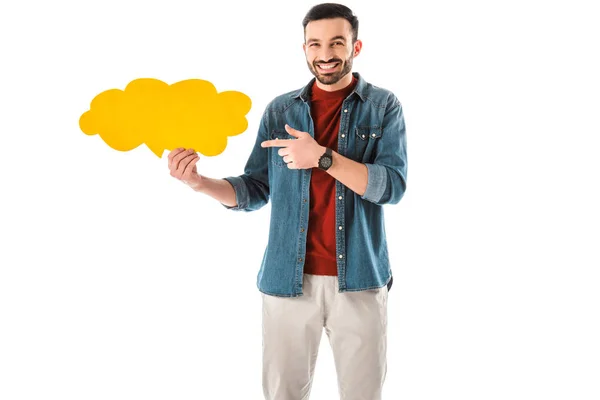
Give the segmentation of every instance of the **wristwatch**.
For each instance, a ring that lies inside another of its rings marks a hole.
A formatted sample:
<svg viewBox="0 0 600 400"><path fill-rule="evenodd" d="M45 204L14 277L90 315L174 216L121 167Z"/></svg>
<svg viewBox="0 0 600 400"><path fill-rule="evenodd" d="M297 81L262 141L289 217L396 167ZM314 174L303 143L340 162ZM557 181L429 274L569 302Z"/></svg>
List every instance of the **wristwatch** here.
<svg viewBox="0 0 600 400"><path fill-rule="evenodd" d="M327 170L331 167L333 161L332 156L332 151L330 148L326 148L326 150L324 154L320 157L318 164L319 169L326 171Z"/></svg>

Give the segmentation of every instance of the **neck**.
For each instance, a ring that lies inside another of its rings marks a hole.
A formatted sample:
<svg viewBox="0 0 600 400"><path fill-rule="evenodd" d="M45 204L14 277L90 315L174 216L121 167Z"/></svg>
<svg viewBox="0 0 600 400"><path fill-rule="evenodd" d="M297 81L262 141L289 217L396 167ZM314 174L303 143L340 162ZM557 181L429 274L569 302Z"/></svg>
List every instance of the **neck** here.
<svg viewBox="0 0 600 400"><path fill-rule="evenodd" d="M352 72L349 72L337 82L335 84L327 85L323 84L318 80L316 80L317 87L322 90L332 92L332 91L336 91L344 88L348 86L352 81L353 77Z"/></svg>

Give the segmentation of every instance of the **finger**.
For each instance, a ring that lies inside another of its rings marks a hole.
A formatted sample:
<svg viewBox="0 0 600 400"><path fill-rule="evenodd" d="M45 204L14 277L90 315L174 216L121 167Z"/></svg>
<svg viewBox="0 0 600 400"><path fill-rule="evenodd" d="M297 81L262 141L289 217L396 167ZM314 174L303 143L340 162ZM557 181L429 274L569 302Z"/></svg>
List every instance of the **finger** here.
<svg viewBox="0 0 600 400"><path fill-rule="evenodd" d="M300 137L303 132L297 130L291 127L287 124L285 124L285 128L287 132L291 135L295 137Z"/></svg>
<svg viewBox="0 0 600 400"><path fill-rule="evenodd" d="M183 175L185 169L189 163L194 157L198 157L198 155L194 153L195 154L190 154L182 159L179 163L179 166L176 171L176 176L177 174L178 179L181 179Z"/></svg>
<svg viewBox="0 0 600 400"><path fill-rule="evenodd" d="M278 155L283 156L289 155L290 153L290 152L289 148L283 147L278 150Z"/></svg>
<svg viewBox="0 0 600 400"><path fill-rule="evenodd" d="M283 157L283 162L285 162L287 164L293 163L294 161L291 156L287 156Z"/></svg>
<svg viewBox="0 0 600 400"><path fill-rule="evenodd" d="M179 147L180 148L176 148L170 151L168 157L169 161L176 155L180 152L184 150L183 148Z"/></svg>
<svg viewBox="0 0 600 400"><path fill-rule="evenodd" d="M193 159L198 158L199 158L198 154L194 153L185 157L180 161L178 171L180 171L182 175L189 164Z"/></svg>
<svg viewBox="0 0 600 400"><path fill-rule="evenodd" d="M175 148L177 149L173 149L170 153L169 151L168 159L168 163L169 167L170 167L173 161L173 158L180 153L180 152L186 150L182 148Z"/></svg>
<svg viewBox="0 0 600 400"><path fill-rule="evenodd" d="M189 162L185 168L183 172L182 176L184 180L189 180L187 179L191 178L194 167L200 158L199 155L195 154L191 160Z"/></svg>
<svg viewBox="0 0 600 400"><path fill-rule="evenodd" d="M270 140L264 141L261 143L261 147L287 147L293 139L276 139L274 140Z"/></svg>
<svg viewBox="0 0 600 400"><path fill-rule="evenodd" d="M188 149L186 150L181 152L173 158L173 163L172 161L171 169L175 171L179 169L181 160L182 160L186 157L192 154L194 154L194 150L192 149Z"/></svg>
<svg viewBox="0 0 600 400"><path fill-rule="evenodd" d="M188 150L184 149L173 156L170 165L170 169L174 172L177 170L179 163L183 157L184 158L187 154L189 154Z"/></svg>

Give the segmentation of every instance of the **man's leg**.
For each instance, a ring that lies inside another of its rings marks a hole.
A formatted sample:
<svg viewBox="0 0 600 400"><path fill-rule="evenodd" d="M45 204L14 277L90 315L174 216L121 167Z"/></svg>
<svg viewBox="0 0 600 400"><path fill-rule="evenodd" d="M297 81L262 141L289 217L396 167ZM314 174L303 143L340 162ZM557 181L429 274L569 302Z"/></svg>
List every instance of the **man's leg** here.
<svg viewBox="0 0 600 400"><path fill-rule="evenodd" d="M309 398L313 375L323 328L323 277L305 274L303 284L303 296L293 298L272 296L263 294L263 392L266 400L305 400Z"/></svg>
<svg viewBox="0 0 600 400"><path fill-rule="evenodd" d="M327 306L328 311L325 322L325 327L333 352L338 380L339 391L341 400L380 400L387 369L387 301L388 291L387 287L363 291L338 293L337 278L329 284L334 287L327 292Z"/></svg>

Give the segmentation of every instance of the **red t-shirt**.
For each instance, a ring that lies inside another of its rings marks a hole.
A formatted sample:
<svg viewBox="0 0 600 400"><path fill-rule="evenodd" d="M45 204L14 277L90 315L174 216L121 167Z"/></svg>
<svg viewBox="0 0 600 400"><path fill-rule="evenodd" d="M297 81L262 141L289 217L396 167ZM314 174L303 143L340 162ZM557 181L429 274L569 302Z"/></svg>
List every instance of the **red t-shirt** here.
<svg viewBox="0 0 600 400"><path fill-rule="evenodd" d="M335 215L336 203L335 179L326 172L313 167L310 185L310 204L306 254L304 272L309 274L337 276L336 241L336 232L337 228ZM342 104L345 99L354 89L358 80L353 76L351 84L344 88L333 92L324 91L317 86L316 82L312 85L311 102L311 114L314 125L315 140L321 145L337 151L338 147L338 137Z"/></svg>

